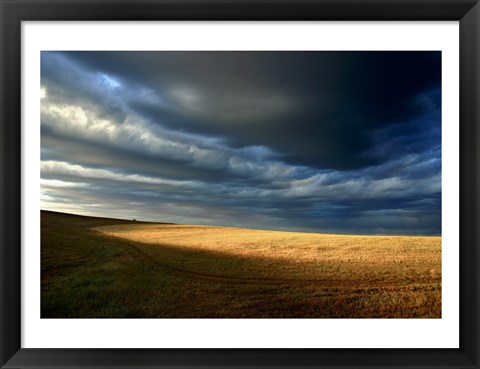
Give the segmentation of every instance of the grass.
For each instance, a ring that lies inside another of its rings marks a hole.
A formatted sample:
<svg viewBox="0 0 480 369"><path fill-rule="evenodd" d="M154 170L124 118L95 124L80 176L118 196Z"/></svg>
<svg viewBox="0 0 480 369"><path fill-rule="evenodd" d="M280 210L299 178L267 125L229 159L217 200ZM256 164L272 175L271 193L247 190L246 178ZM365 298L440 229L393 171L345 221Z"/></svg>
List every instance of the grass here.
<svg viewBox="0 0 480 369"><path fill-rule="evenodd" d="M42 318L80 317L141 318L358 318L441 318L441 237L358 236L249 230L249 229L149 223L89 217L42 211Z"/></svg>

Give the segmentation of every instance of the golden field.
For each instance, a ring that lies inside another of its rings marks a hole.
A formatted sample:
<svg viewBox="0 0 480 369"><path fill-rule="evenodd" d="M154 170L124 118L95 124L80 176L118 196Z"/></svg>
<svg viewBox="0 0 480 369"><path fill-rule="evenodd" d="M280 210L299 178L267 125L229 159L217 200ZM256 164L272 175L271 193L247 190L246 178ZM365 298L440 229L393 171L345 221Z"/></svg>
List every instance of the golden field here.
<svg viewBox="0 0 480 369"><path fill-rule="evenodd" d="M147 223L101 218L83 217L51 212L42 212L42 317L141 317L216 318L220 317L273 318L441 318L441 237L332 235L326 234L253 230L249 229L186 225Z"/></svg>

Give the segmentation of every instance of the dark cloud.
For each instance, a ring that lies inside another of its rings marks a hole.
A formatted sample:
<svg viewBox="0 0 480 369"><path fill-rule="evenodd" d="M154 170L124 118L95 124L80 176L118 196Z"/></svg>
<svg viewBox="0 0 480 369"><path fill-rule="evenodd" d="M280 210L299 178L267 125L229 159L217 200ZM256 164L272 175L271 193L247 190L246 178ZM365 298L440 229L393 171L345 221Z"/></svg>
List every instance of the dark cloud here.
<svg viewBox="0 0 480 369"><path fill-rule="evenodd" d="M124 85L126 89L149 89L155 92L157 99L145 100L132 98L125 101L128 106L153 122L171 128L221 137L234 146L265 145L280 153L287 153L284 160L297 164L313 165L319 168L352 169L379 163L386 159L384 155L369 155L377 145L371 134L393 125L399 130L410 124L410 138L423 128L411 125L410 121L424 118L439 110L439 91L441 80L441 61L439 52L175 52L150 53L94 52L90 53L70 52L61 55L94 73L111 76ZM390 138L394 141L396 137L392 128ZM402 154L396 151L390 155ZM437 98L428 98L436 94Z"/></svg>
<svg viewBox="0 0 480 369"><path fill-rule="evenodd" d="M441 52L413 52L42 52L41 77L45 96L42 100L42 169L44 205L51 208L68 206L69 201L76 204L71 210L104 214L131 209L132 204L143 209L143 218L158 219L160 213L173 221L272 228L364 233L440 233L441 123Z"/></svg>

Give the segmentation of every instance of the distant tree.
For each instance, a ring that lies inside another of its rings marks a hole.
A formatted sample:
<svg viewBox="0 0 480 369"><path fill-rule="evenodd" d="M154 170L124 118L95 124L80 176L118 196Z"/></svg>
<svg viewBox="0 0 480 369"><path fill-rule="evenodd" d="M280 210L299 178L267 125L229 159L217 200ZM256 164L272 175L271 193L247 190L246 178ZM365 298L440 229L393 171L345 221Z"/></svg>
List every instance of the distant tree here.
<svg viewBox="0 0 480 369"><path fill-rule="evenodd" d="M133 219L134 223L136 220L134 217Z"/></svg>

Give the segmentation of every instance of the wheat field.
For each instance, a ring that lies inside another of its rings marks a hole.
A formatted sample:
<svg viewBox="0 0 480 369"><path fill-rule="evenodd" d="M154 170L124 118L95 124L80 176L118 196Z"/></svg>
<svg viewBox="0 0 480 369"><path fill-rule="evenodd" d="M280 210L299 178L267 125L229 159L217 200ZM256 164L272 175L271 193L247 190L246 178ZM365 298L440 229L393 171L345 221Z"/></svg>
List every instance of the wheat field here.
<svg viewBox="0 0 480 369"><path fill-rule="evenodd" d="M75 218L42 212L42 316L132 317L251 318L441 318L441 237L409 236L363 236L271 231L205 226L149 223L82 217ZM77 225L76 232L65 232L61 222ZM74 265L65 262L74 259ZM81 296L86 296L86 301L82 302ZM63 263L68 267L58 268Z"/></svg>

